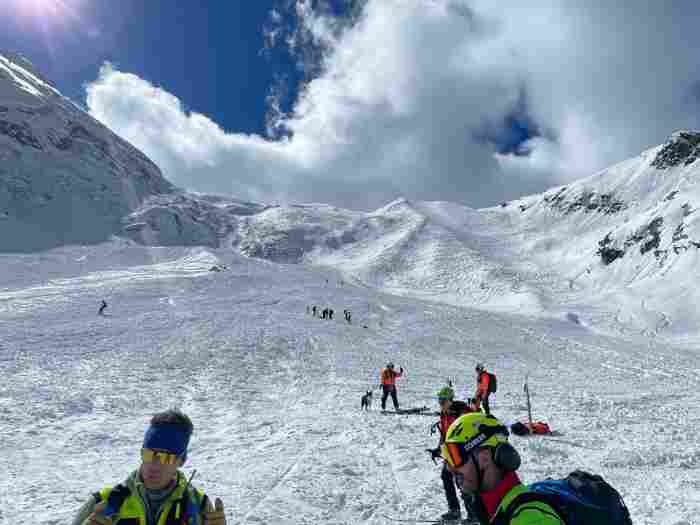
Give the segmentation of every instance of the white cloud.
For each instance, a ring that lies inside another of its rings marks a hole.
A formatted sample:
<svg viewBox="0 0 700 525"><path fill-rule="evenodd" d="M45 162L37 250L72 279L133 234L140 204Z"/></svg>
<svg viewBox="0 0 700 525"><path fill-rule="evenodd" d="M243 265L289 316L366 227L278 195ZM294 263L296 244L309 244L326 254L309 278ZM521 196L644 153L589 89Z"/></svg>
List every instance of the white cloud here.
<svg viewBox="0 0 700 525"><path fill-rule="evenodd" d="M634 7L577 7L571 2L551 2L547 7L523 7L522 2L479 0L368 0L356 22L350 27L324 13L312 10L308 1L298 0L296 5L303 27L291 44L301 53L317 45L321 68L297 98L292 114L277 122L292 132L291 138L273 141L260 137L225 132L206 116L186 113L176 97L142 79L107 66L87 89L90 112L153 158L173 182L195 190L226 192L257 200L316 200L358 208L373 208L400 194L410 198L454 200L480 207L591 173L664 140L675 128L698 126L697 104L689 94L700 75L695 65L700 39L692 21L698 19L700 6L688 1L676 11L655 2L635 2ZM495 155L493 146L475 138L475 131L500 120L517 105L524 90L530 117L545 134L525 145L531 152L528 157Z"/></svg>

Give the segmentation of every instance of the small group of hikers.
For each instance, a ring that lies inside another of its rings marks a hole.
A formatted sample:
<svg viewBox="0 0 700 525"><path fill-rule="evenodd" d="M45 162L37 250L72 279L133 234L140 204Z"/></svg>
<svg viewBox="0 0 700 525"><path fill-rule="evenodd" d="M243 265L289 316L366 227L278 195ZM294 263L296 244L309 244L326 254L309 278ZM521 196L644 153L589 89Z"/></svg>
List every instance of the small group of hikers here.
<svg viewBox="0 0 700 525"><path fill-rule="evenodd" d="M489 398L491 394L496 392L497 387L495 375L487 371L483 364L479 363L475 366L476 376L476 389L474 397L469 400L469 406L472 411L480 411L482 407L486 414L490 415L490 409ZM396 382L397 378L402 377L404 370L401 366L397 372L393 362L389 362L380 372L380 387L382 391L382 398L381 402L382 410L386 410L386 399L391 396L395 411L400 408L398 398Z"/></svg>
<svg viewBox="0 0 700 525"><path fill-rule="evenodd" d="M322 310L315 305L311 305L306 307L307 314L311 314L313 317L317 317L324 319L332 320L335 312L332 308L327 307ZM351 324L351 313L349 309L344 309L343 312L345 321Z"/></svg>
<svg viewBox="0 0 700 525"><path fill-rule="evenodd" d="M509 441L510 429L490 413L488 398L496 390L495 375L488 373L482 364L477 364L477 386L475 398L466 402L456 400L451 384L438 390L437 397L440 408L440 420L432 427L440 432L437 448L426 449L434 462L440 457L443 461L441 478L449 510L440 517L443 522L461 521L461 506L457 493L459 488L467 515L467 521L484 525L581 525L585 524L632 525L630 515L619 493L599 476L576 470L565 479L541 481L528 487L522 483L517 473L521 463L520 455ZM517 422L510 427L513 432L521 435L550 431L535 426L547 424L540 422L525 424Z"/></svg>

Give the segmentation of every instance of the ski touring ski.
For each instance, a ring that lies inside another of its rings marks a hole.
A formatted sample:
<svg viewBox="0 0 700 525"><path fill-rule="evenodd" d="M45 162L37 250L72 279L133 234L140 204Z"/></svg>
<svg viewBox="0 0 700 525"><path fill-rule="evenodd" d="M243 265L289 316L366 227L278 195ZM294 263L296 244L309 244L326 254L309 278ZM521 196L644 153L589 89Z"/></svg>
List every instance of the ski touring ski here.
<svg viewBox="0 0 700 525"><path fill-rule="evenodd" d="M434 519L406 518L399 518L383 514L381 516L390 521L395 523L420 524L449 525L468 525L477 524L478 522L466 518L462 519L462 518L454 520Z"/></svg>

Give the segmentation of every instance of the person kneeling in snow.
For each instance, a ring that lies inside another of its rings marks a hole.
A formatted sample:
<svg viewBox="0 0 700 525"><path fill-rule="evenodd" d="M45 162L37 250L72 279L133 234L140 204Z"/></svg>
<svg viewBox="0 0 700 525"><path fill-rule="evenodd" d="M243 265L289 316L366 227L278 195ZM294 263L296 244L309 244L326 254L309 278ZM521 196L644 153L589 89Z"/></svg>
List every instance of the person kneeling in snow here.
<svg viewBox="0 0 700 525"><path fill-rule="evenodd" d="M192 422L184 413L174 410L154 415L146 432L141 451L142 462L140 468L132 473L126 481L113 487L106 487L96 493L83 505L72 525L125 525L134 523L142 525L226 525L223 503L217 498L214 506L206 495L191 485L179 468L184 465L187 457L187 449L193 430Z"/></svg>

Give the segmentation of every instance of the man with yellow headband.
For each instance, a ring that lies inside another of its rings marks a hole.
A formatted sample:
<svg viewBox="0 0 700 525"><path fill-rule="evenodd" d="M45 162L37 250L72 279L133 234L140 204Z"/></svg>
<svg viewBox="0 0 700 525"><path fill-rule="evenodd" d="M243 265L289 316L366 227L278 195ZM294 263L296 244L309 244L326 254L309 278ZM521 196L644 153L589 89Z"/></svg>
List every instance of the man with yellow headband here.
<svg viewBox="0 0 700 525"><path fill-rule="evenodd" d="M508 441L508 429L495 417L480 413L462 415L451 424L444 442L441 447L441 454L465 496L471 497L470 507L482 525L494 524L499 525L565 525L563 520L553 507L542 501L527 500L518 496L528 492L528 488L522 484L516 472L521 463L519 454ZM524 503L519 504L516 498Z"/></svg>
<svg viewBox="0 0 700 525"><path fill-rule="evenodd" d="M126 481L113 487L106 487L96 493L83 505L72 525L226 525L223 503L218 497L214 505L205 494L191 485L179 468L183 466L187 458L187 449L194 428L189 417L177 410L171 410L154 415L145 434L141 454L142 462L140 468L132 473Z"/></svg>

